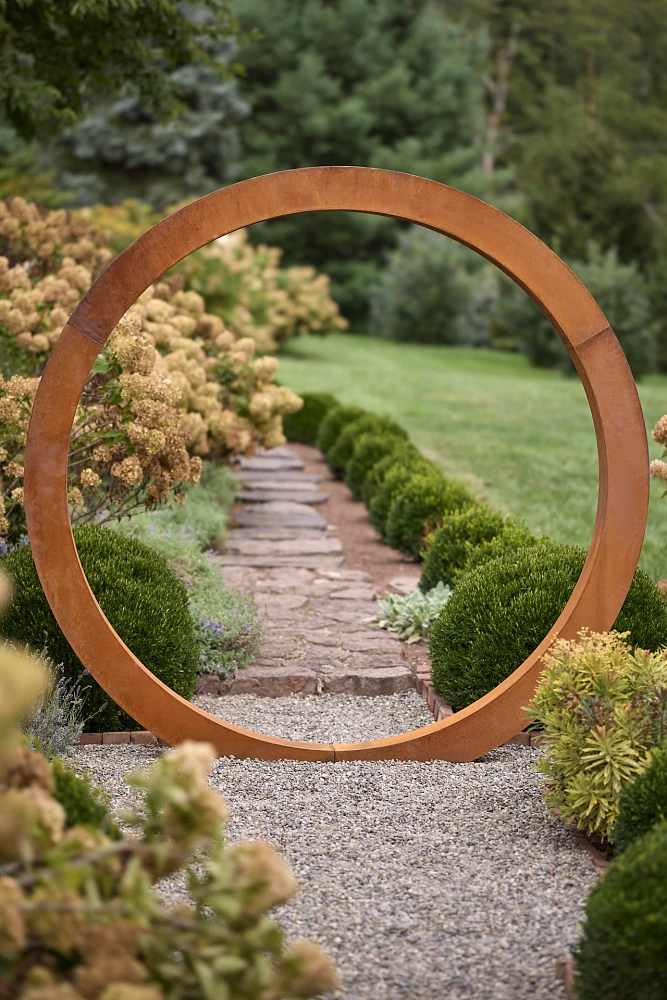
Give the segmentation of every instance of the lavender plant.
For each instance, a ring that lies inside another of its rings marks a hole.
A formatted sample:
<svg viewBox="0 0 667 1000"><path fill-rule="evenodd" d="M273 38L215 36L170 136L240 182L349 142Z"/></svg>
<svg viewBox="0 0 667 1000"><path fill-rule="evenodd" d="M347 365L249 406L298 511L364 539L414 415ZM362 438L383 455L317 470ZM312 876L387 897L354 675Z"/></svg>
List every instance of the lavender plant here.
<svg viewBox="0 0 667 1000"><path fill-rule="evenodd" d="M47 681L40 695L25 718L21 721L21 729L29 744L40 748L50 756L62 754L77 744L82 733L87 719L85 712L85 694L87 687L84 682L84 675L78 680L65 676L63 664L54 665L44 649L38 656L46 672ZM29 653L28 646L24 652ZM4 643L12 648L11 644Z"/></svg>

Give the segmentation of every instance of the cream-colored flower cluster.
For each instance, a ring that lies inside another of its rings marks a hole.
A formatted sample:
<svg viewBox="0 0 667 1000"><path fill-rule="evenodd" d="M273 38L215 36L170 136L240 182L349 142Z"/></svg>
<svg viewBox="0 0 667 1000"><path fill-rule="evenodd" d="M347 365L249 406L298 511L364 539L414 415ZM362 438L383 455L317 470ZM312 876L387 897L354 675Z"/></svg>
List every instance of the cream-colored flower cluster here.
<svg viewBox="0 0 667 1000"><path fill-rule="evenodd" d="M181 427L187 434L188 448L196 455L225 459L237 454L250 454L259 445L274 447L284 443L281 415L299 410L303 402L291 390L274 384L278 361L270 357L255 358L256 344L252 337L239 337L225 326L221 318L206 312L204 298L194 291L183 291L183 277L175 275L149 288L129 311L122 323L149 339L156 349L155 372L170 381L180 392Z"/></svg>
<svg viewBox="0 0 667 1000"><path fill-rule="evenodd" d="M206 780L215 754L211 745L187 742L166 754L149 770L132 773L127 780L144 795L142 811L124 815L135 834L113 840L97 826L73 824L55 797L52 767L46 757L22 744L18 724L39 698L47 679L40 663L6 646L0 650L0 956L4 997L29 1000L190 1000L307 997L328 993L340 984L331 960L315 943L303 939L287 943L283 930L269 911L291 899L298 889L292 872L269 844L253 842L225 845L226 804ZM158 879L178 871L186 878L194 905L166 908L152 889ZM3 578L0 582L5 605L9 594Z"/></svg>
<svg viewBox="0 0 667 1000"><path fill-rule="evenodd" d="M80 401L71 442L68 487L73 520L120 517L171 498L182 501L181 485L198 481L204 456L226 461L236 454L251 454L259 444L271 448L283 443L282 414L295 412L303 403L290 389L274 385L278 361L269 357L255 358L256 340L226 325L220 316L207 312L203 297L193 290L184 291L184 278L177 273L149 288L115 328ZM8 254L0 257L0 336L5 367L28 377L40 372L70 312L76 307L109 252L85 218L72 222L64 212L45 213L17 198L0 204L0 247ZM0 431L4 448L0 462L0 537L13 542L24 532L22 465L28 418L38 380L14 379L0 382ZM52 256L40 257L42 247L50 248Z"/></svg>
<svg viewBox="0 0 667 1000"><path fill-rule="evenodd" d="M46 275L33 283L27 270L20 264L11 266L7 257L0 256L0 333L12 339L13 344L22 351L26 351L35 357L26 359L26 365L38 366L45 361L53 345L58 338L69 315L92 282L91 270L70 257L65 257L57 271Z"/></svg>
<svg viewBox="0 0 667 1000"><path fill-rule="evenodd" d="M279 344L295 336L310 333L324 334L346 328L347 324L329 293L329 278L310 267L279 267L282 249L263 245L254 246L248 242L246 230L240 230L201 249L180 264L177 269L184 275L187 287L200 293L206 300L208 310L221 317L227 327L239 337L253 339L259 353L274 351Z"/></svg>
<svg viewBox="0 0 667 1000"><path fill-rule="evenodd" d="M651 461L650 470L651 477L662 481L667 490L667 462L664 460L667 455L667 415L663 415L656 423L652 433L652 437L657 443L662 444L665 449L662 459Z"/></svg>
<svg viewBox="0 0 667 1000"><path fill-rule="evenodd" d="M0 202L0 336L5 342L4 355L16 362L15 366L24 374L38 374L68 317L101 268L111 256L107 238L83 219L72 219L65 210L45 211L19 197Z"/></svg>
<svg viewBox="0 0 667 1000"><path fill-rule="evenodd" d="M14 197L5 201L0 201L0 254L9 258L12 264L22 263L33 278L57 271L65 258L70 258L77 264L83 265L95 274L111 256L106 237L82 218L73 218L64 210L46 211L20 197Z"/></svg>

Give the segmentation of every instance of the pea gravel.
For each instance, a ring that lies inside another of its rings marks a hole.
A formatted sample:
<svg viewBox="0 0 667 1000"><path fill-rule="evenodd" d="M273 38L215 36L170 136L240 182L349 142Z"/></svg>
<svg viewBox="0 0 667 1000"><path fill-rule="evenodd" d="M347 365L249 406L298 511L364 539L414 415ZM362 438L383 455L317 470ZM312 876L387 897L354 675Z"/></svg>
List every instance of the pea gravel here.
<svg viewBox="0 0 667 1000"><path fill-rule="evenodd" d="M596 877L590 860L541 802L540 778L531 767L538 755L529 748L505 746L470 764L395 762L310 763L243 761L224 757L215 762L211 779L230 805L230 839L269 839L293 867L301 887L300 895L279 912L288 933L319 940L334 958L345 983L336 1000L540 1000L565 997L555 977L555 958L571 950L577 938L583 902ZM337 741L376 737L427 723L422 702L411 694L369 699L332 695L261 699L251 696L230 697L222 710L207 698L207 706L239 724L286 737ZM114 808L129 804L135 793L123 786L122 775L157 758L158 749L127 745L79 747L73 754L111 794ZM184 879L176 878L160 885L167 901L183 898Z"/></svg>

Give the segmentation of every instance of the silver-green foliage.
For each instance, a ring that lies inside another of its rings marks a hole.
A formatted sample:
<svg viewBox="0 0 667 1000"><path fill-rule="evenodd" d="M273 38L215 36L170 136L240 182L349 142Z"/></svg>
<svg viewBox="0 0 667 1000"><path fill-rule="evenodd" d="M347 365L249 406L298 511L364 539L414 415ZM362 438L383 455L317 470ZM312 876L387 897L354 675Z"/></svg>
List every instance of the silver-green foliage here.
<svg viewBox="0 0 667 1000"><path fill-rule="evenodd" d="M388 594L378 599L379 612L367 621L384 629L397 633L400 638L411 644L427 638L434 621L451 596L452 588L440 582L425 594L417 589L406 595Z"/></svg>

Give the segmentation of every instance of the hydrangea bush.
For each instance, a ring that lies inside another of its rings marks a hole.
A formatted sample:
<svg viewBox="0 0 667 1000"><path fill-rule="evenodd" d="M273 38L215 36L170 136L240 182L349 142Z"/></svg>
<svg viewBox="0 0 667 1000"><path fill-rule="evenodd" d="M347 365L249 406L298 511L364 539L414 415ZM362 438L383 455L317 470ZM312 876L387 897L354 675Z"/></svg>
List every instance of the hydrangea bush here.
<svg viewBox="0 0 667 1000"><path fill-rule="evenodd" d="M260 444L271 447L283 444L282 414L296 412L302 402L290 389L275 385L276 359L255 357L256 341L225 326L221 317L206 313L204 299L194 291L184 291L182 276L174 276L147 289L116 327L96 363L77 410L71 444L68 487L73 521L118 518L172 499L183 502L183 485L198 482L202 455L225 461L237 454L249 454ZM3 446L0 450L0 536L13 543L24 534L23 493L23 457L30 413L42 369L67 317L110 254L105 238L83 218L72 222L64 211L44 212L19 198L0 203L0 317L0 425Z"/></svg>
<svg viewBox="0 0 667 1000"><path fill-rule="evenodd" d="M329 278L310 267L280 267L281 248L262 245L254 246L248 242L246 230L239 230L220 239L191 255L178 266L188 288L198 292L205 297L210 310L224 320L226 326L238 337L254 339L259 352L271 352L290 338L304 334L324 334L347 328L347 324L329 293Z"/></svg>

